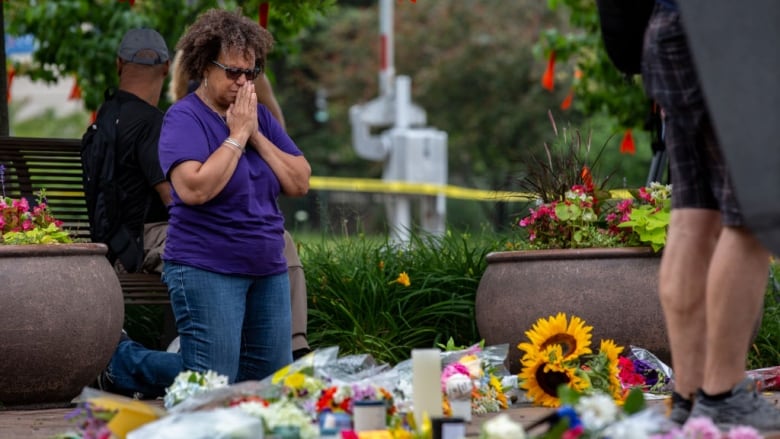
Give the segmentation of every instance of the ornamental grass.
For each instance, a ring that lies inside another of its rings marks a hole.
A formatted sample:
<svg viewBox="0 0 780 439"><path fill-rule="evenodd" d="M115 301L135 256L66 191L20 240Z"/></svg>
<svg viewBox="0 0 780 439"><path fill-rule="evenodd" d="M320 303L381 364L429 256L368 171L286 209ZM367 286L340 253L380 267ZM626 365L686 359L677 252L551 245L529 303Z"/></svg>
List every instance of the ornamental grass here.
<svg viewBox="0 0 780 439"><path fill-rule="evenodd" d="M480 340L476 325L474 302L479 281L486 267L485 255L500 245L487 235L474 236L464 233L449 232L441 237L413 233L409 244L400 245L363 236L321 239L308 241L299 246L306 277L309 300L308 340L313 347L339 346L343 354L370 354L379 361L395 364L408 358L412 349L431 347L446 343L451 337L456 343L467 345Z"/></svg>

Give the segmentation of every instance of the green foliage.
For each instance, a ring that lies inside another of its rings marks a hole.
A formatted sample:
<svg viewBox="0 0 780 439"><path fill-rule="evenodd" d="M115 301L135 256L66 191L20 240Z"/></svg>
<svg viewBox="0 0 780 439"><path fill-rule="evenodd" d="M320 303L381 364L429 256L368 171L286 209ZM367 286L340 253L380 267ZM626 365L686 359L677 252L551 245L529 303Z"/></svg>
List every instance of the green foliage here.
<svg viewBox="0 0 780 439"><path fill-rule="evenodd" d="M232 10L241 7L245 15L257 20L260 0L240 1L234 0L165 0L138 2L132 8L129 2L118 2L114 0L60 0L56 1L10 2L6 8L8 32L13 35L34 34L38 45L33 55L33 65L16 65L18 73L53 83L60 77L75 74L82 89L86 108L95 110L103 100L103 92L108 86L116 85L115 66L116 52L122 37L127 30L137 27L151 27L159 31L166 41L172 54L180 36L203 10L219 7ZM269 11L269 29L281 43L277 52L299 50L294 37L302 30L311 25L319 16L332 8L336 0L288 0L284 2L272 2ZM169 102L161 102L165 109Z"/></svg>
<svg viewBox="0 0 780 439"><path fill-rule="evenodd" d="M464 350L468 348L473 345L467 344L459 345L455 343L454 339L450 336L446 344L439 343L438 342L436 346L444 351L459 351ZM479 348L484 348L485 344L484 339L479 342Z"/></svg>
<svg viewBox="0 0 780 439"><path fill-rule="evenodd" d="M645 95L638 76L628 78L616 69L608 57L601 37L596 3L592 1L574 0L548 0L549 7L553 10L563 9L568 14L570 27L559 26L547 29L542 33L536 51L545 58L554 50L557 62L571 61L582 73L581 79L575 81L573 69L556 77L556 81L564 81L574 86L576 98L573 105L584 114L593 114L604 111L617 118L621 126L628 128L642 128L649 108L649 101Z"/></svg>
<svg viewBox="0 0 780 439"><path fill-rule="evenodd" d="M489 0L438 0L412 3L407 1L395 3L395 69L397 74L411 76L413 100L427 112L429 125L447 132L450 183L473 187L506 188L514 182L512 176L522 168L522 152L530 148L540 149L546 126L540 123L550 105L557 106L562 97L550 97L538 85L538 65L530 49L544 23L552 23L556 19L540 2L529 0L497 3ZM357 157L352 147L348 112L352 105L366 102L378 96L378 12L375 3L370 9L339 8L322 28L314 29L305 40L307 49L300 58L285 60L292 69L286 77L278 77L285 111L306 111L290 128L291 135L307 154L317 175L352 175L359 170L361 175L377 177L382 173L381 163L373 164L365 171L366 161ZM326 93L329 118L324 124L313 120L315 95L318 89ZM291 104L287 92L306 90L309 98L296 96Z"/></svg>
<svg viewBox="0 0 780 439"><path fill-rule="evenodd" d="M161 344L164 332L165 307L157 305L132 305L125 307L125 318L123 328L133 340L151 349L165 349L168 347Z"/></svg>
<svg viewBox="0 0 780 439"><path fill-rule="evenodd" d="M775 258L770 267L769 279L765 297L761 325L749 351L747 364L749 369L756 369L776 366L780 364L780 262Z"/></svg>
<svg viewBox="0 0 780 439"><path fill-rule="evenodd" d="M81 138L89 122L89 115L85 112L75 112L63 115L57 115L54 109L48 108L42 113L23 120L19 120L15 116L25 104L19 105L12 105L9 112L12 116L10 125L10 132L12 136L23 137L73 138Z"/></svg>
<svg viewBox="0 0 780 439"><path fill-rule="evenodd" d="M486 264L484 256L496 243L486 244L490 238L449 233L442 238L414 235L408 247L399 247L387 241L378 241L362 237L303 243L301 253L304 260L309 300L308 336L311 345L316 347L337 345L344 354L369 353L378 360L394 364L409 357L411 349L431 347L450 339L462 345L472 344L480 339L475 325L474 302L477 287ZM404 285L402 272L409 276L409 286Z"/></svg>
<svg viewBox="0 0 780 439"><path fill-rule="evenodd" d="M3 165L0 163L0 183L3 183L3 194L0 194L0 245L18 245L41 244L71 243L72 239L67 231L61 228L61 222L55 219L46 202L45 191L41 189L36 198L36 205L31 208L26 198L14 199L4 196Z"/></svg>
<svg viewBox="0 0 780 439"><path fill-rule="evenodd" d="M630 217L628 221L620 223L617 227L630 227L637 236L640 242L647 245L648 244L657 252L661 250L665 244L671 213L670 208L671 200L668 199L663 201L663 207L660 211L655 207L651 205L643 205L636 207L631 210Z"/></svg>
<svg viewBox="0 0 780 439"><path fill-rule="evenodd" d="M70 243L72 240L67 231L63 230L53 223L43 227L39 227L29 230L17 232L8 232L3 235L2 244L9 245L47 244L62 243Z"/></svg>

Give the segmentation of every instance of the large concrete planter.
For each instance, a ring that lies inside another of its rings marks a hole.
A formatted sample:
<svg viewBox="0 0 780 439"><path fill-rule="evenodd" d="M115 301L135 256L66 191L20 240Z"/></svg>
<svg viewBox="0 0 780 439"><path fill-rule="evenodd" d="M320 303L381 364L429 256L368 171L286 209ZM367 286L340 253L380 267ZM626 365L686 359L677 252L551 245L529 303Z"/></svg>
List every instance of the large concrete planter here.
<svg viewBox="0 0 780 439"><path fill-rule="evenodd" d="M512 373L519 373L522 352L515 346L526 339L525 333L540 318L546 318L561 312L583 318L587 324L593 326L592 348L597 351L601 338L611 339L628 350L630 345L647 349L669 364L670 356L663 315L657 292L660 257L647 248L616 248L612 249L579 249L493 252L487 255L487 268L479 284L475 305L478 330L488 345L510 343L506 364Z"/></svg>
<svg viewBox="0 0 780 439"><path fill-rule="evenodd" d="M0 245L0 408L13 408L17 409L65 406L87 385L92 382L107 364L118 342L124 318L123 298L118 278L105 256L107 249L103 244L79 244L31 245L16 246Z"/></svg>

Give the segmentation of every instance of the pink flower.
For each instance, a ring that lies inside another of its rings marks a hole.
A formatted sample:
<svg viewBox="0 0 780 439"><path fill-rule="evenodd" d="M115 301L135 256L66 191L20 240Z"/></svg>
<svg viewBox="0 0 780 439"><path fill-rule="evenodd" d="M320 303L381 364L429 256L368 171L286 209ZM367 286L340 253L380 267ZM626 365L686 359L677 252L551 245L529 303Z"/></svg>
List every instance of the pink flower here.
<svg viewBox="0 0 780 439"><path fill-rule="evenodd" d="M747 426L737 426L730 429L727 434L727 439L759 439L763 436L755 429L751 427Z"/></svg>
<svg viewBox="0 0 780 439"><path fill-rule="evenodd" d="M648 202L648 203L652 203L654 201L651 194L647 191L646 187L641 187L639 190L638 195L640 198Z"/></svg>
<svg viewBox="0 0 780 439"><path fill-rule="evenodd" d="M20 199L14 199L12 202L12 206L18 208L19 208L23 211L21 212L28 212L29 210L29 204L26 198L22 198Z"/></svg>
<svg viewBox="0 0 780 439"><path fill-rule="evenodd" d="M562 436L560 437L563 439L576 439L583 435L584 431L584 426L582 425L578 425L577 427L571 428L564 432Z"/></svg>
<svg viewBox="0 0 780 439"><path fill-rule="evenodd" d="M464 364L457 362L449 364L445 367L442 372L441 379L442 392L446 393L446 385L447 381L451 376L456 375L464 375L470 378L470 373L468 369Z"/></svg>
<svg viewBox="0 0 780 439"><path fill-rule="evenodd" d="M685 437L701 439L720 439L722 435L720 431L709 418L703 417L696 417L694 418L690 418L683 426L682 431Z"/></svg>

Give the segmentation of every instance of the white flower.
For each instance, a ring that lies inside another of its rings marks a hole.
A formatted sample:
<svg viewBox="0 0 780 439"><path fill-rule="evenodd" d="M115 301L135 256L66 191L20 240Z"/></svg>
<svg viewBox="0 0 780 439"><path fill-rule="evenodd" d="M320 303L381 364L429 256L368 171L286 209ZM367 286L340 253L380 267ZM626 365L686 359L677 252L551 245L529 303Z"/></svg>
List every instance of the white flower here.
<svg viewBox="0 0 780 439"><path fill-rule="evenodd" d="M665 416L659 412L647 409L619 421L607 427L603 432L603 436L607 437L627 439L646 439L659 432L660 428L666 421Z"/></svg>
<svg viewBox="0 0 780 439"><path fill-rule="evenodd" d="M338 405L348 398L352 397L352 390L351 386L338 386L336 391L333 395L333 401L335 405Z"/></svg>
<svg viewBox="0 0 780 439"><path fill-rule="evenodd" d="M590 222L595 222L598 218L594 211L591 209L587 209L583 211L582 216L583 221Z"/></svg>
<svg viewBox="0 0 780 439"><path fill-rule="evenodd" d="M513 421L506 413L502 413L485 422L482 426L480 435L480 439L525 439L526 435L522 425Z"/></svg>
<svg viewBox="0 0 780 439"><path fill-rule="evenodd" d="M249 402L241 403L238 407L250 414L263 420L264 427L267 433L271 433L273 429L279 426L295 426L299 428L300 439L316 439L319 435L312 419L292 401L284 399L273 403L266 407L262 404L257 402Z"/></svg>
<svg viewBox="0 0 780 439"><path fill-rule="evenodd" d="M208 371L203 373L192 371L182 371L175 379L172 385L166 389L166 394L164 398L164 405L166 409L169 409L190 397L214 389L228 386L228 381L226 376L220 375L212 371Z"/></svg>
<svg viewBox="0 0 780 439"><path fill-rule="evenodd" d="M618 419L619 411L611 396L602 393L598 393L590 396L582 397L578 402L575 409L579 414L584 426L588 430L599 430Z"/></svg>

